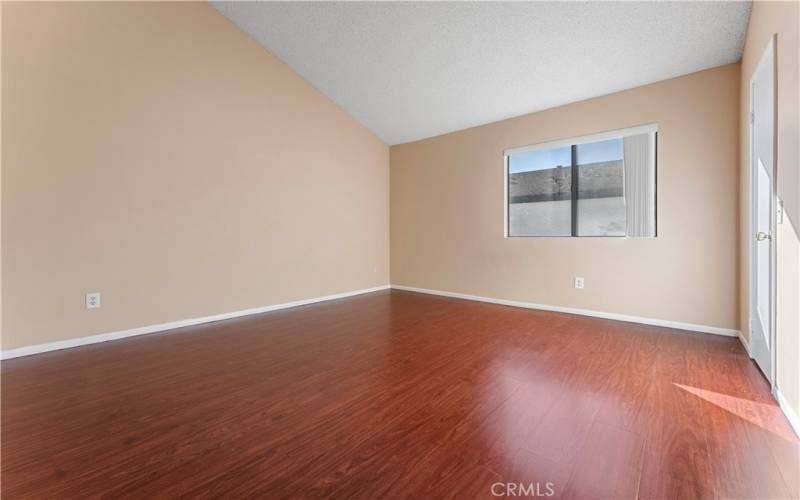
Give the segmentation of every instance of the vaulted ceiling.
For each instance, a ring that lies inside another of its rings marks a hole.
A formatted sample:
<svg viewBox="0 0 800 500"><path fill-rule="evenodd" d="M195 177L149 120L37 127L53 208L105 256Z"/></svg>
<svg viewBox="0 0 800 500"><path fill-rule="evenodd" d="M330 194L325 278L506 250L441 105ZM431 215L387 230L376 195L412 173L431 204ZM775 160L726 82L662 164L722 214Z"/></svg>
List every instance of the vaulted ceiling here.
<svg viewBox="0 0 800 500"><path fill-rule="evenodd" d="M651 2L212 2L219 11L390 145L416 140L601 95L737 61L741 56L751 6L749 2Z"/></svg>

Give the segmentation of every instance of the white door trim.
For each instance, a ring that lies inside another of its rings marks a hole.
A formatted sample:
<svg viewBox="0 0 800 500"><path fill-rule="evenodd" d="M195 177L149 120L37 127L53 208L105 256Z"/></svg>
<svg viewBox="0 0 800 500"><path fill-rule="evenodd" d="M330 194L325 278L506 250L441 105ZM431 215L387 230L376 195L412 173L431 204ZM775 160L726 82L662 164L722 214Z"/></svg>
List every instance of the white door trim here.
<svg viewBox="0 0 800 500"><path fill-rule="evenodd" d="M773 34L749 80L748 151L747 162L747 229L746 240L748 288L747 328L750 346L752 343L752 326L755 319L752 315L756 298L754 237L756 225L754 219L755 190L756 184L754 180L757 173L754 167L754 101L753 88L754 80L759 71L771 55L773 64L773 156L772 167L773 173L770 206L771 213L770 220L770 232L773 238L770 243L770 318L769 325L770 359L770 372L767 376L774 391L776 376L776 354L777 346L775 341L776 297L776 204L775 181L777 158L777 84L775 49L777 45Z"/></svg>

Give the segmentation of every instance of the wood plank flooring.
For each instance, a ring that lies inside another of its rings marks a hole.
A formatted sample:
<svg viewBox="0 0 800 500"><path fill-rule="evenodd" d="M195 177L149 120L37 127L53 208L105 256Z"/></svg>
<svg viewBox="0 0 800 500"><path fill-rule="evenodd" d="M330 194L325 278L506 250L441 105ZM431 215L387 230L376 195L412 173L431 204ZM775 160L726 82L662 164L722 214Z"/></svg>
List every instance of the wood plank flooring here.
<svg viewBox="0 0 800 500"><path fill-rule="evenodd" d="M735 339L571 315L530 310L396 291L388 291L179 330L2 362L2 498L142 498L149 497L296 498L488 498L552 493L555 498L798 498L799 447L797 438L771 397L766 382Z"/></svg>

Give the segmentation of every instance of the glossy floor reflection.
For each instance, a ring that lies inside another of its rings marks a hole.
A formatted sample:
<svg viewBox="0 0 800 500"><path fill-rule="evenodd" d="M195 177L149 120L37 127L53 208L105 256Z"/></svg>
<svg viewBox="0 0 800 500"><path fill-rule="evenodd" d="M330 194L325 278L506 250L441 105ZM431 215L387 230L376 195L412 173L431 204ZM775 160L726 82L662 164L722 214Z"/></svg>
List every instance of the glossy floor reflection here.
<svg viewBox="0 0 800 500"><path fill-rule="evenodd" d="M552 498L789 498L798 496L798 441L772 399L765 381L735 339L612 321L394 291L389 291L153 335L7 361L2 364L2 494L4 498L56 498L180 496L221 497L488 498L512 484L516 492L554 492Z"/></svg>
<svg viewBox="0 0 800 500"><path fill-rule="evenodd" d="M798 436L785 424L785 417L780 409L775 404L763 403L740 397L736 397L680 384L675 385L741 418L790 442L796 442Z"/></svg>

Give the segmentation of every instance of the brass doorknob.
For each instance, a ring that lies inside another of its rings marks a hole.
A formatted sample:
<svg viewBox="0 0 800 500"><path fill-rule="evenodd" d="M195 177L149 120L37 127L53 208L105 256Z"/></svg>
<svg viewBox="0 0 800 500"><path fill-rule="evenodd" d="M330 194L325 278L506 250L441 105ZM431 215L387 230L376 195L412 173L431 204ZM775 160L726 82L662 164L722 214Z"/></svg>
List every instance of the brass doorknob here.
<svg viewBox="0 0 800 500"><path fill-rule="evenodd" d="M756 240L758 241L771 240L771 235L768 233L763 232L759 231L756 235Z"/></svg>

